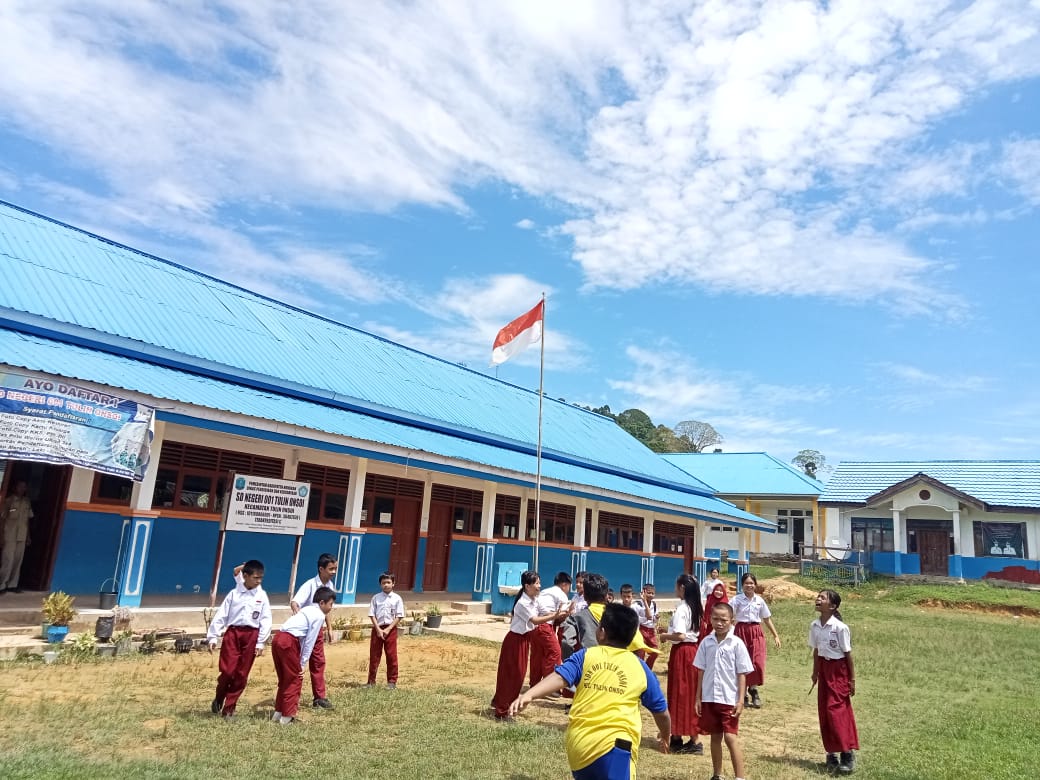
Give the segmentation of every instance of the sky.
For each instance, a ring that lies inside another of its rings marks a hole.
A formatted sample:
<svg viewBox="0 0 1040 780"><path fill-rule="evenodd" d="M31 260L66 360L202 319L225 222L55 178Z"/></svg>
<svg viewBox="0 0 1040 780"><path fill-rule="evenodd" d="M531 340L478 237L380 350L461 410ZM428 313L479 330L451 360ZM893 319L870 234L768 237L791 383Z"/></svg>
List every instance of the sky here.
<svg viewBox="0 0 1040 780"><path fill-rule="evenodd" d="M788 461L801 449L817 449L827 460L1040 459L1040 262L1040 0L941 2L933 0L615 2L611 0L378 2L38 0L6 0L0 14L0 198L492 376L489 353L496 331L546 296L546 395L583 405L643 409L659 424L706 420L722 435L724 451L764 451ZM497 368L500 380L537 389L539 350L535 348Z"/></svg>

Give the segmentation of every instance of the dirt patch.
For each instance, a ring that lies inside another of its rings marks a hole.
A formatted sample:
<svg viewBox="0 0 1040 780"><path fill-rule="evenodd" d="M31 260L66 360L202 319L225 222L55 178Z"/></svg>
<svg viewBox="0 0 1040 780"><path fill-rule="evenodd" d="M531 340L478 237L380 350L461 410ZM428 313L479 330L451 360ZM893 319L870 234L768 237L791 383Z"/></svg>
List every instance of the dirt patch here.
<svg viewBox="0 0 1040 780"><path fill-rule="evenodd" d="M792 599L812 602L816 597L817 593L781 577L775 579L765 580L760 583L763 597L770 604L779 600L788 600Z"/></svg>
<svg viewBox="0 0 1040 780"><path fill-rule="evenodd" d="M975 602L962 602L931 598L918 601L917 606L932 609L954 610L969 612L980 612L1015 617L1024 617L1034 619L1040 619L1040 609L1022 606L986 604Z"/></svg>

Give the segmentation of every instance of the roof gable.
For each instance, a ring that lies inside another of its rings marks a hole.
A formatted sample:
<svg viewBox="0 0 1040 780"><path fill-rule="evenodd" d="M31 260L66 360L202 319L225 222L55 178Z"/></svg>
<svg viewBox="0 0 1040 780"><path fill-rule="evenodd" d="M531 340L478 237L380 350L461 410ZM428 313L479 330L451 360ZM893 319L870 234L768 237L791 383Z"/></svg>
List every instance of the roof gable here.
<svg viewBox="0 0 1040 780"><path fill-rule="evenodd" d="M863 504L878 500L879 496L915 478L927 477L945 489L992 508L1020 509L1040 507L1040 461L970 460L952 461L868 462L841 462L826 483L820 502L835 504Z"/></svg>

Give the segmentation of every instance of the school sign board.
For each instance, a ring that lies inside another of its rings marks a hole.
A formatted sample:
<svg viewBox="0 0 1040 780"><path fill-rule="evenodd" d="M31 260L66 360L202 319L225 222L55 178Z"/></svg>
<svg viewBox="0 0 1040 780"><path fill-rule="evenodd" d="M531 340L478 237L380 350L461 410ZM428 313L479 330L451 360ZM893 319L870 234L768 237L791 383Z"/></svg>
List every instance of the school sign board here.
<svg viewBox="0 0 1040 780"><path fill-rule="evenodd" d="M234 474L231 483L232 488L226 503L224 530L280 534L302 536L305 530L310 490L309 483L238 474Z"/></svg>
<svg viewBox="0 0 1040 780"><path fill-rule="evenodd" d="M82 385L68 378L57 376L35 376L0 372L0 458L73 465L138 481L142 480L150 455L155 411L150 407Z"/></svg>

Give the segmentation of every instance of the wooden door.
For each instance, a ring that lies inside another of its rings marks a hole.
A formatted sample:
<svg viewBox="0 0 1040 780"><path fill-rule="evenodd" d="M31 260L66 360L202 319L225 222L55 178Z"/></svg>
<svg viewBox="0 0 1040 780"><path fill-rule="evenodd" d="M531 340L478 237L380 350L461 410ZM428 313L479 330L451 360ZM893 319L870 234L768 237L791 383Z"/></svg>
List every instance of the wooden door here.
<svg viewBox="0 0 1040 780"><path fill-rule="evenodd" d="M73 467L29 462L13 462L8 484L12 487L19 481L24 480L28 483L29 493L34 515L30 523L31 544L25 548L19 585L26 590L44 591L49 589L63 522L72 471Z"/></svg>
<svg viewBox="0 0 1040 780"><path fill-rule="evenodd" d="M430 508L430 514L426 545L426 551L423 582L424 591L442 591L446 589L452 527L452 506L445 504L433 503Z"/></svg>
<svg viewBox="0 0 1040 780"><path fill-rule="evenodd" d="M921 574L948 575L949 537L947 531L927 530L916 530L918 552L920 559Z"/></svg>
<svg viewBox="0 0 1040 780"><path fill-rule="evenodd" d="M394 503L389 570L396 575L396 590L411 590L414 586L421 502L396 496Z"/></svg>

